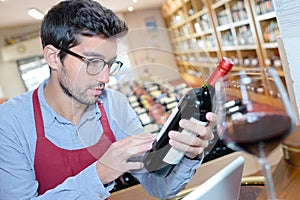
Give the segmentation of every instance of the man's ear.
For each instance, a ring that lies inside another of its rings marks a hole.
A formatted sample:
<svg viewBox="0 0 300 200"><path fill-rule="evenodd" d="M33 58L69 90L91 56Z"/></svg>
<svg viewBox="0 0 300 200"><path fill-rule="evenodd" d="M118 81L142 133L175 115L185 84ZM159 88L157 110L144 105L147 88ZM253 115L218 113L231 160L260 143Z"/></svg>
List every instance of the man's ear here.
<svg viewBox="0 0 300 200"><path fill-rule="evenodd" d="M47 63L52 70L57 70L57 69L61 62L58 56L58 54L59 50L52 45L49 45L45 46L43 50L44 56L45 59Z"/></svg>

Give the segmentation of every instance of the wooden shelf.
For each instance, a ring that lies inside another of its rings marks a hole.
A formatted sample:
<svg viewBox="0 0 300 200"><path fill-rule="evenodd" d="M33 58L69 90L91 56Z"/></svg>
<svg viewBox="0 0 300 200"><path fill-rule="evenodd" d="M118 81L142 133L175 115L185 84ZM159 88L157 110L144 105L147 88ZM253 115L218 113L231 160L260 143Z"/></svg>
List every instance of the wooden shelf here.
<svg viewBox="0 0 300 200"><path fill-rule="evenodd" d="M257 0L249 0L250 6L251 6L253 11L252 13L259 44L260 45L261 57L262 57L261 66L272 65L277 69L280 68L280 73L279 73L283 78L283 73L281 73L283 70L282 66L278 66L278 63L280 63L280 56L278 48L277 37L280 35L278 27L276 28L277 25L276 14L272 7L270 7L271 3L270 2L272 1L268 1L262 2L262 4L266 4L266 6L263 5L257 6ZM263 12L258 12L257 7L262 8ZM273 28L275 30L269 30ZM272 41L268 41L268 37L270 40ZM271 61L271 64L268 63Z"/></svg>
<svg viewBox="0 0 300 200"><path fill-rule="evenodd" d="M270 43L264 43L262 44L263 48L268 49L278 48L278 43L277 42L274 42Z"/></svg>
<svg viewBox="0 0 300 200"><path fill-rule="evenodd" d="M255 50L259 47L256 45L237 45L233 46L226 46L222 47L222 50L225 51L230 51L245 50Z"/></svg>
<svg viewBox="0 0 300 200"><path fill-rule="evenodd" d="M197 12L193 15L189 17L186 21L191 21L207 13L208 13L208 9L206 8L202 10Z"/></svg>
<svg viewBox="0 0 300 200"><path fill-rule="evenodd" d="M266 94L260 94L252 92L252 94L250 97L249 95L250 99L251 100L258 103L258 104L265 105L278 108L282 110L284 110L284 108L278 98L275 98L270 96ZM226 94L237 98L241 98L241 94L239 90L230 88L227 88L226 90Z"/></svg>
<svg viewBox="0 0 300 200"><path fill-rule="evenodd" d="M256 18L257 21L261 21L270 19L275 18L276 18L276 15L274 11L272 12L260 15L257 15Z"/></svg>
<svg viewBox="0 0 300 200"><path fill-rule="evenodd" d="M211 5L212 10L213 9L216 9L220 7L221 6L222 6L231 1L232 0L222 0L218 2Z"/></svg>
<svg viewBox="0 0 300 200"><path fill-rule="evenodd" d="M196 62L182 61L178 61L178 63L180 63L182 65L191 65L195 67L202 68L208 68L215 67L215 64L213 63L204 63Z"/></svg>
<svg viewBox="0 0 300 200"><path fill-rule="evenodd" d="M203 84L205 80L203 78L194 76L187 73L180 73L181 77L192 87L201 87Z"/></svg>
<svg viewBox="0 0 300 200"><path fill-rule="evenodd" d="M176 51L175 50L175 54L185 54L194 53L209 52L215 52L219 49L211 47L206 47L208 48L191 49L184 49Z"/></svg>
<svg viewBox="0 0 300 200"><path fill-rule="evenodd" d="M211 72L209 63L193 62L204 55L217 60L224 56L232 59L235 63L234 71L245 69L249 69L253 66L259 66L261 67L272 66L276 68L278 74L285 84L285 78L282 67L280 67L280 57L274 32L270 33L268 31L269 26L276 29L276 15L269 1L247 0L221 0L217 2L214 0L166 0L166 5L176 4L171 11L164 15L167 26L170 30L170 35L173 46L178 57L177 66L184 73L188 70L198 70L203 67L202 78L207 77ZM174 24L175 15L181 15L182 22ZM257 8L264 8L263 5L258 6L258 3L266 4L268 9L264 9L259 13ZM167 11L163 8L163 12Z"/></svg>
<svg viewBox="0 0 300 200"><path fill-rule="evenodd" d="M232 28L242 26L247 25L251 22L247 19L245 20L243 20L229 24L224 25L217 27L218 32L219 31L223 31L228 30Z"/></svg>

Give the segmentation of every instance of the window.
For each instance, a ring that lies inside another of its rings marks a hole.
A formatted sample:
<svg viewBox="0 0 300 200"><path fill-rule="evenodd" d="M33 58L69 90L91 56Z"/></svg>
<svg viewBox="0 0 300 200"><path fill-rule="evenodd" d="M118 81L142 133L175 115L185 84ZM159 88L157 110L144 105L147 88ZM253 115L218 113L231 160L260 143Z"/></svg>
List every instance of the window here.
<svg viewBox="0 0 300 200"><path fill-rule="evenodd" d="M20 72L21 77L28 91L34 89L38 87L40 83L50 76L50 71L48 66L43 56L35 56L37 57L25 58L27 59L18 60L17 62Z"/></svg>

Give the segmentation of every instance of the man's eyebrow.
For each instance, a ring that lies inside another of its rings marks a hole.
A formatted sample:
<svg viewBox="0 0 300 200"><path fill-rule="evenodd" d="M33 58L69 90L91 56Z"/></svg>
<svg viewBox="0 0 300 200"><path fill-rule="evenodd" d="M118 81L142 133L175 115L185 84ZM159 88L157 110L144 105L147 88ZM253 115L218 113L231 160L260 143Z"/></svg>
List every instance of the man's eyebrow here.
<svg viewBox="0 0 300 200"><path fill-rule="evenodd" d="M83 52L84 56L92 57L105 59L105 56L99 53L93 52L87 51L89 52Z"/></svg>
<svg viewBox="0 0 300 200"><path fill-rule="evenodd" d="M84 52L84 56L90 57L93 58L102 58L100 59L106 60L106 57L103 55L99 53L93 52ZM114 56L114 57L108 60L108 61L112 61L116 59L117 57L118 56Z"/></svg>

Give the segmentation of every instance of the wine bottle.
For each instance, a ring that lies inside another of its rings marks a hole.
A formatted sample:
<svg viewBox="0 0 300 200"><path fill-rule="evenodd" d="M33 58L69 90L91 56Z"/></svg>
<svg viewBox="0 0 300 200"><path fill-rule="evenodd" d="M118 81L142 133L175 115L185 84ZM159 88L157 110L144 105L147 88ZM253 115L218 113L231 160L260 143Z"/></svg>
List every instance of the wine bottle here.
<svg viewBox="0 0 300 200"><path fill-rule="evenodd" d="M226 111L226 115L230 116L238 112L244 114L247 112L247 108L246 105L237 105L235 106L230 108Z"/></svg>
<svg viewBox="0 0 300 200"><path fill-rule="evenodd" d="M207 124L206 113L212 111L213 104L212 98L214 94L214 85L219 78L225 76L231 69L234 63L229 59L224 57L219 63L215 70L209 77L202 87L189 90L180 100L177 106L173 110L171 114L162 128L158 134L156 139L151 150L146 153L143 160L145 168L150 172L158 176L164 177L168 176L174 167L181 159L185 153L173 148L169 143L169 139L168 134L170 130L178 131L184 134L192 134L187 131L183 129L179 126L179 121L182 119L194 120L198 122L202 122L201 124L205 126Z"/></svg>
<svg viewBox="0 0 300 200"><path fill-rule="evenodd" d="M247 112L247 108L246 105L238 105L240 106L235 106L230 108L226 111L226 115L231 118L232 121L238 120L242 118Z"/></svg>
<svg viewBox="0 0 300 200"><path fill-rule="evenodd" d="M225 103L224 106L226 109L227 110L235 106L237 106L241 105L241 100L239 99L234 99L236 100L231 100Z"/></svg>

